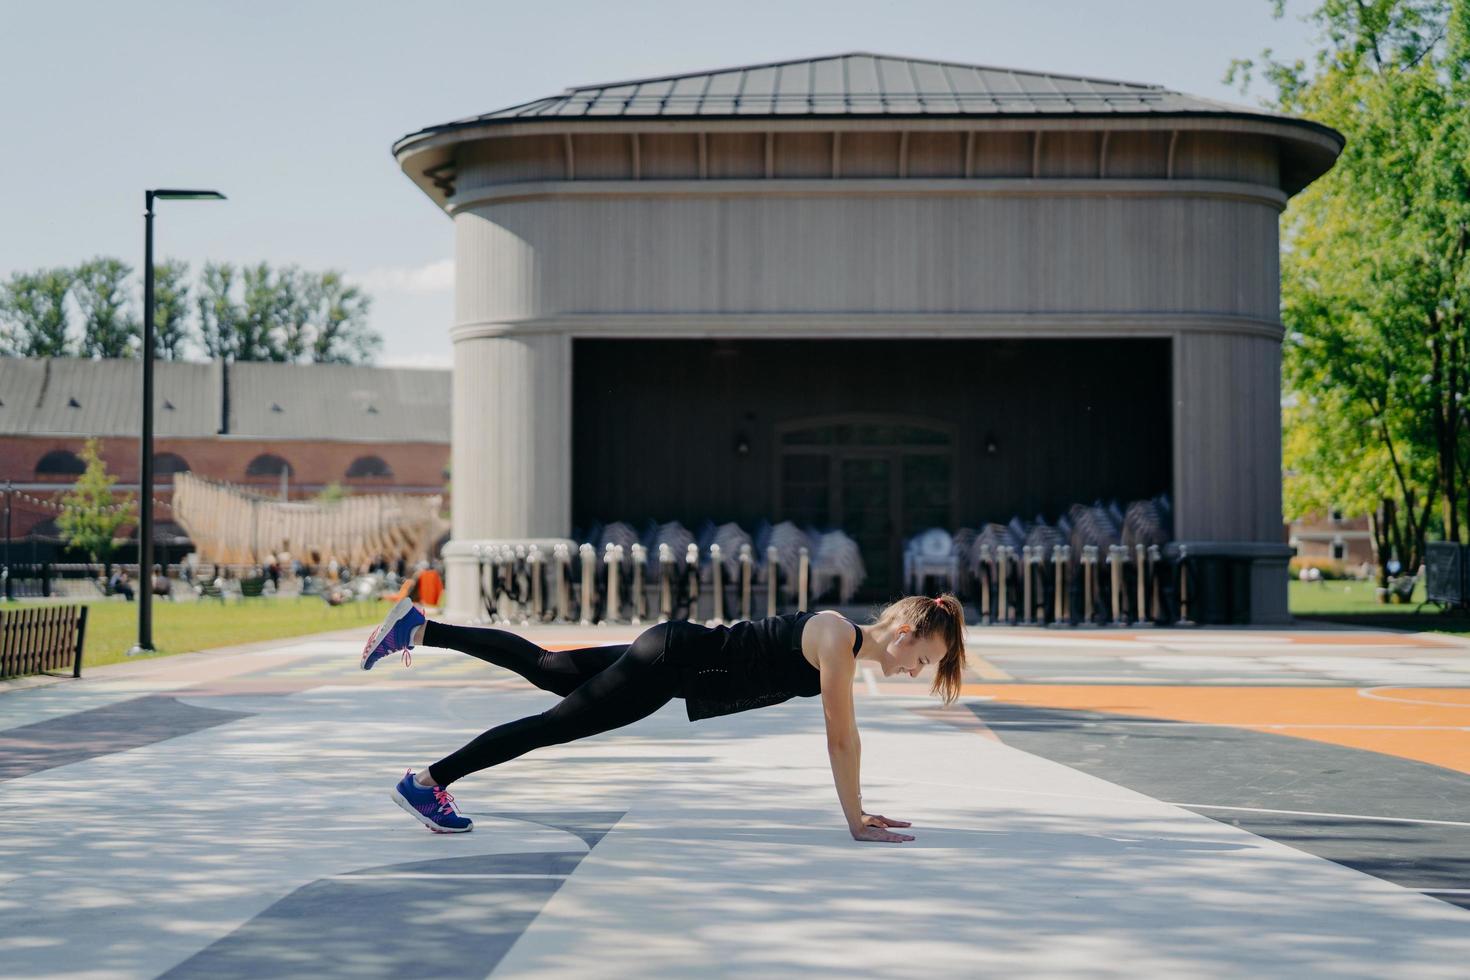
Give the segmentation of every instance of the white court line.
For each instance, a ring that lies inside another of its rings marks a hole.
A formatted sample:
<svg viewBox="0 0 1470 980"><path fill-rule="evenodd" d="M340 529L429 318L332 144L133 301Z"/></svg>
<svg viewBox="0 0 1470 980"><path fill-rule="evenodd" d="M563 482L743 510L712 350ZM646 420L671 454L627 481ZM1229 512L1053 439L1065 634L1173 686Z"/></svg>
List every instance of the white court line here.
<svg viewBox="0 0 1470 980"><path fill-rule="evenodd" d="M1223 810L1274 814L1325 817L1376 822L1387 822L1428 825L1455 826L1470 828L1470 822L1365 815L1263 808L1230 806L1177 802L1169 802L1169 805L1190 809Z"/></svg>
<svg viewBox="0 0 1470 980"><path fill-rule="evenodd" d="M1470 888L1430 888L1428 889L1418 889L1421 893L1429 895L1452 894L1470 894Z"/></svg>
<svg viewBox="0 0 1470 980"><path fill-rule="evenodd" d="M878 695L880 692L876 680L875 670L870 666L864 664L861 669L864 677L867 693L871 695Z"/></svg>
<svg viewBox="0 0 1470 980"><path fill-rule="evenodd" d="M1405 685L1384 685L1378 687L1361 689L1357 691L1358 695L1367 698L1388 702L1443 707L1470 708L1470 704L1395 697L1378 694L1377 692L1383 690L1392 690Z"/></svg>

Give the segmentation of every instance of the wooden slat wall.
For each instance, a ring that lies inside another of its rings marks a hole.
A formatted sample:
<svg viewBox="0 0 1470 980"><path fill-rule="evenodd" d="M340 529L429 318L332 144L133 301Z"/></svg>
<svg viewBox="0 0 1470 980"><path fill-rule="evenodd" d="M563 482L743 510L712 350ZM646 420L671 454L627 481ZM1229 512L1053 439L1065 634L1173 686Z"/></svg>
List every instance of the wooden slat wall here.
<svg viewBox="0 0 1470 980"><path fill-rule="evenodd" d="M1175 535L1184 540L1282 542L1281 509L1280 344L1269 339L1209 334L1178 338L1175 351L1176 411L1175 482L1179 492Z"/></svg>
<svg viewBox="0 0 1470 980"><path fill-rule="evenodd" d="M1278 212L1266 203L1202 197L934 196L774 196L560 199L478 206L456 216L459 323L589 312L782 312L1123 311L1232 313L1275 321L1280 313L1276 252Z"/></svg>

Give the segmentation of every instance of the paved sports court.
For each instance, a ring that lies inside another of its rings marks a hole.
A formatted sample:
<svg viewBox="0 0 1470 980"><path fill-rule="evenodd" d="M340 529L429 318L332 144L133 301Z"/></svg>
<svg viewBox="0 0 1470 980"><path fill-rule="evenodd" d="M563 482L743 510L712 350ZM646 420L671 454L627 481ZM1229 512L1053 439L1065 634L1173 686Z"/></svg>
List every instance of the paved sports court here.
<svg viewBox="0 0 1470 980"><path fill-rule="evenodd" d="M0 970L6 977L565 976L1242 976L1463 977L1470 936L1470 644L1447 637L1318 629L1302 631L972 631L970 683L960 705L938 712L921 682L864 676L857 683L865 801L872 811L913 821L917 841L896 846L852 842L836 808L817 698L689 725L679 701L631 728L533 754L454 785L473 834L431 835L387 799L393 781L493 725L550 705L551 696L470 657L420 648L406 670L394 656L368 674L356 669L361 636L340 635L95 669L83 680L0 687ZM632 629L529 631L545 644L623 640Z"/></svg>

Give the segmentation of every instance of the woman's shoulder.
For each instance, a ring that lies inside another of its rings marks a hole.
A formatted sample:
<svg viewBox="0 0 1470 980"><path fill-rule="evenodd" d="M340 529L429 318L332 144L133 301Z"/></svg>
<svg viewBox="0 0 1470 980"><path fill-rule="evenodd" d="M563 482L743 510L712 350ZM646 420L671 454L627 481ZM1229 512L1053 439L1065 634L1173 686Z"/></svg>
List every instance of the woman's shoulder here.
<svg viewBox="0 0 1470 980"><path fill-rule="evenodd" d="M803 652L810 655L814 660L827 650L844 651L850 655L854 641L854 624L844 616L834 611L825 610L807 615L802 640Z"/></svg>

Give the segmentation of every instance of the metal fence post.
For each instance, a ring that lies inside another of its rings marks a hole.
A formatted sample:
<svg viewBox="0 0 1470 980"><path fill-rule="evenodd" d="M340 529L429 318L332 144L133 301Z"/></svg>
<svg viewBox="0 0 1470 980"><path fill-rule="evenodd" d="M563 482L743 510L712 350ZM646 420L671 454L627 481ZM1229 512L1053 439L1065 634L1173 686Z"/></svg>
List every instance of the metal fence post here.
<svg viewBox="0 0 1470 980"><path fill-rule="evenodd" d="M595 551L592 545L584 542L579 548L579 554L581 561L581 580L582 584L580 618L580 625L591 625L593 612L593 594L595 587L595 568L596 558Z"/></svg>
<svg viewBox="0 0 1470 980"><path fill-rule="evenodd" d="M542 554L539 547L532 545L529 550L527 561L531 579L531 595L532 617L538 624L544 621L544 581L543 574L544 564Z"/></svg>
<svg viewBox="0 0 1470 980"><path fill-rule="evenodd" d="M1149 618L1151 623L1159 623L1161 614L1161 605L1160 584L1158 572L1158 564L1161 559L1161 551L1158 545L1150 545L1147 550L1149 579L1151 584L1150 593L1150 613Z"/></svg>
<svg viewBox="0 0 1470 980"><path fill-rule="evenodd" d="M777 580L779 573L779 567L778 560L779 554L775 546L767 546L767 617L777 616Z"/></svg>
<svg viewBox="0 0 1470 980"><path fill-rule="evenodd" d="M646 560L646 549L640 544L636 543L631 546L633 566L633 613L631 624L640 626L646 615L646 596L644 584L644 571Z"/></svg>
<svg viewBox="0 0 1470 980"><path fill-rule="evenodd" d="M1005 625L1010 625L1010 610L1008 596L1008 584L1010 556L1012 549L1006 545L996 547L997 569L997 582L998 590L996 614L998 623Z"/></svg>
<svg viewBox="0 0 1470 980"><path fill-rule="evenodd" d="M686 548L685 563L685 593L688 599L688 622L698 622L699 598L700 585L699 574L699 558L698 547L696 543L690 542Z"/></svg>
<svg viewBox="0 0 1470 980"><path fill-rule="evenodd" d="M747 621L751 620L752 597L751 593L753 566L752 548L750 544L741 544L739 557L741 568L741 600L740 611L741 619Z"/></svg>
<svg viewBox="0 0 1470 980"><path fill-rule="evenodd" d="M1024 609L1022 617L1022 624L1031 625L1032 621L1032 569L1034 552L1032 546L1024 545L1022 549L1023 597L1023 603Z"/></svg>
<svg viewBox="0 0 1470 980"><path fill-rule="evenodd" d="M979 556L979 578L981 601L981 623L988 626L992 621L990 602L990 588L994 578L991 549L989 545L981 545Z"/></svg>
<svg viewBox="0 0 1470 980"><path fill-rule="evenodd" d="M567 544L559 543L553 547L553 557L557 587L557 619L562 622L571 622L570 579L570 556Z"/></svg>
<svg viewBox="0 0 1470 980"><path fill-rule="evenodd" d="M1095 569L1098 550L1096 545L1084 545L1081 559L1084 573L1084 613L1083 622L1089 625L1094 625L1094 614L1093 610Z"/></svg>
<svg viewBox="0 0 1470 980"><path fill-rule="evenodd" d="M620 570L623 546L610 543L606 546L604 559L607 572L607 606L602 623L621 621Z"/></svg>
<svg viewBox="0 0 1470 980"><path fill-rule="evenodd" d="M666 543L659 543L660 582L660 615L659 622L669 621L672 617L673 602L672 598L674 562L670 546Z"/></svg>
<svg viewBox="0 0 1470 980"><path fill-rule="evenodd" d="M712 583L713 617L709 625L724 625L724 598L722 576L722 559L721 549L718 544L710 544L710 553Z"/></svg>
<svg viewBox="0 0 1470 980"><path fill-rule="evenodd" d="M1189 576L1187 547L1181 544L1179 548L1180 602L1180 618L1175 625L1183 627L1191 627L1196 625L1189 617L1189 601L1188 588Z"/></svg>
<svg viewBox="0 0 1470 980"><path fill-rule="evenodd" d="M1147 610L1147 578L1145 561L1146 549L1142 543L1136 543L1134 550L1135 563L1136 591L1135 626L1142 628L1151 628L1154 624Z"/></svg>
<svg viewBox="0 0 1470 980"><path fill-rule="evenodd" d="M1125 626L1122 609L1124 587L1123 586L1122 563L1127 550L1119 545L1109 545L1107 560L1110 567L1110 585L1111 601L1113 617L1112 626Z"/></svg>
<svg viewBox="0 0 1470 980"><path fill-rule="evenodd" d="M798 575L798 613L807 611L809 591L810 563L809 550L802 546L799 550Z"/></svg>

